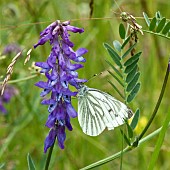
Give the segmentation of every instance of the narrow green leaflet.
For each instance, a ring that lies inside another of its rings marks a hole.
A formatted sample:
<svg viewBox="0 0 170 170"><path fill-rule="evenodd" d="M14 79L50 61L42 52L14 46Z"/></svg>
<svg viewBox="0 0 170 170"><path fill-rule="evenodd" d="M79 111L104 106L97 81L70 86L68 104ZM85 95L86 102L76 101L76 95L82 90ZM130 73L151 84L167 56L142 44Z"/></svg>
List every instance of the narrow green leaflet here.
<svg viewBox="0 0 170 170"><path fill-rule="evenodd" d="M156 17L154 17L151 21L150 25L149 26L149 30L152 31L153 31L156 25L157 21Z"/></svg>
<svg viewBox="0 0 170 170"><path fill-rule="evenodd" d="M157 11L155 15L157 20L158 20L159 22L160 18L162 18L160 11Z"/></svg>
<svg viewBox="0 0 170 170"><path fill-rule="evenodd" d="M121 48L122 50L124 48L129 41L131 37L130 38L130 34L125 40L122 45Z"/></svg>
<svg viewBox="0 0 170 170"><path fill-rule="evenodd" d="M129 83L134 77L138 69L137 70L138 66L137 65L131 70L132 71L128 73L126 77L126 83Z"/></svg>
<svg viewBox="0 0 170 170"><path fill-rule="evenodd" d="M130 140L129 140L124 132L120 129L121 133L125 140L128 145L131 146Z"/></svg>
<svg viewBox="0 0 170 170"><path fill-rule="evenodd" d="M163 29L162 34L164 34L164 35L168 33L170 30L170 22L166 23L165 27Z"/></svg>
<svg viewBox="0 0 170 170"><path fill-rule="evenodd" d="M109 61L105 60L112 68L121 78L123 78L122 74L117 70L118 69L114 67Z"/></svg>
<svg viewBox="0 0 170 170"><path fill-rule="evenodd" d="M121 46L122 46L120 42L118 40L114 40L116 41L113 41L113 45L114 47L117 51L121 52Z"/></svg>
<svg viewBox="0 0 170 170"><path fill-rule="evenodd" d="M127 92L130 92L135 86L138 81L140 75L140 71L139 73L138 71L132 80L128 85L126 89Z"/></svg>
<svg viewBox="0 0 170 170"><path fill-rule="evenodd" d="M133 130L135 129L138 123L138 122L140 115L140 110L138 108L135 113L132 121L130 125Z"/></svg>
<svg viewBox="0 0 170 170"><path fill-rule="evenodd" d="M143 14L145 20L148 27L150 26L150 21L148 16L144 11Z"/></svg>
<svg viewBox="0 0 170 170"><path fill-rule="evenodd" d="M108 81L111 85L117 92L124 100L124 97L115 85L109 80Z"/></svg>
<svg viewBox="0 0 170 170"><path fill-rule="evenodd" d="M115 63L121 68L122 68L122 65L120 61L121 59L117 53L116 54L116 50L115 52L114 49L109 45L105 43L104 42L104 46L107 50L109 54Z"/></svg>
<svg viewBox="0 0 170 170"><path fill-rule="evenodd" d="M128 135L130 139L131 138L133 137L133 129L132 128L128 123L127 121L126 123L128 131Z"/></svg>
<svg viewBox="0 0 170 170"><path fill-rule="evenodd" d="M29 153L28 153L27 157L28 169L31 170L35 170L35 168L36 170L35 165Z"/></svg>
<svg viewBox="0 0 170 170"><path fill-rule="evenodd" d="M127 73L127 74L131 72L137 64L139 59L139 58L125 68L125 73Z"/></svg>
<svg viewBox="0 0 170 170"><path fill-rule="evenodd" d="M122 59L124 59L133 49L136 45L138 43L134 43L131 47L130 45L130 48L123 54Z"/></svg>
<svg viewBox="0 0 170 170"><path fill-rule="evenodd" d="M131 92L128 96L127 99L128 104L129 103L134 99L138 92L140 88L140 83L137 83L133 90Z"/></svg>
<svg viewBox="0 0 170 170"><path fill-rule="evenodd" d="M120 57L109 44L105 43L103 44L106 49L108 50L109 49L119 61L120 60L122 59Z"/></svg>
<svg viewBox="0 0 170 170"><path fill-rule="evenodd" d="M121 68L122 68L122 64L121 64L120 60L118 60L114 52L115 52L115 51L108 49L108 52L111 57L116 64Z"/></svg>
<svg viewBox="0 0 170 170"><path fill-rule="evenodd" d="M143 52L139 52L137 53L126 61L124 64L124 66L127 66L131 64L139 58L142 53Z"/></svg>
<svg viewBox="0 0 170 170"><path fill-rule="evenodd" d="M124 85L119 78L115 77L117 76L115 75L110 71L108 69L108 71L115 80L117 80L118 83L123 87L124 87Z"/></svg>
<svg viewBox="0 0 170 170"><path fill-rule="evenodd" d="M162 19L159 23L157 27L156 32L158 33L162 30L165 25L166 21L166 18L165 17L163 18Z"/></svg>
<svg viewBox="0 0 170 170"><path fill-rule="evenodd" d="M121 38L121 39L125 39L126 31L124 25L121 23L119 26L119 34Z"/></svg>

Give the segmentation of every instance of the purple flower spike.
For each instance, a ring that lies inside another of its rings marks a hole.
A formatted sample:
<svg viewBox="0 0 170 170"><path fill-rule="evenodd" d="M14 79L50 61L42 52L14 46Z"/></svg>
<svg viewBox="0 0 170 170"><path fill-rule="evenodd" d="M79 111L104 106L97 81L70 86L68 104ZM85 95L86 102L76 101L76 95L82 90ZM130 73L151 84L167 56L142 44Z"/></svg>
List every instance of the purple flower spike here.
<svg viewBox="0 0 170 170"><path fill-rule="evenodd" d="M40 73L44 73L48 81L38 81L35 85L44 90L39 95L46 98L40 103L48 106L48 110L49 114L46 124L47 127L51 129L48 135L45 140L44 151L46 153L48 149L53 145L56 139L57 139L59 147L64 150L64 142L66 138L65 128L71 131L72 127L70 121L70 117L77 117L77 113L73 107L71 101L71 97L77 95L77 91L73 92L69 89L70 85L74 86L75 88L79 88L79 83L86 82L86 80L82 79L78 79L78 74L76 71L84 66L78 62L84 62L86 61L83 55L88 52L85 48L81 48L75 51L71 48L75 45L69 40L70 36L68 31L75 33L80 33L84 32L84 29L78 28L70 25L70 21L66 21L61 24L59 20L49 25L46 29L41 32L39 42L33 47L35 48L40 45L42 45L49 41L51 46L52 46L50 54L46 61L47 62L37 62L36 65L42 69ZM51 97L48 100L45 96L49 93Z"/></svg>

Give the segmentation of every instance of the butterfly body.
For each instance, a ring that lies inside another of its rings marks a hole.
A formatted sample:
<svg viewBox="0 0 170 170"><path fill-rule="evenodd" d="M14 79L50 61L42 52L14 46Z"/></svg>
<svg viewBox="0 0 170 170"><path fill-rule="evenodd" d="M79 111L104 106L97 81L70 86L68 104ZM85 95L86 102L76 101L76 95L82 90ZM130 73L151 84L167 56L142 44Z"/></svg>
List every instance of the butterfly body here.
<svg viewBox="0 0 170 170"><path fill-rule="evenodd" d="M110 95L104 92L97 89L86 87L88 86L82 85L81 85L79 90L78 91L78 120L81 127L84 133L91 136L96 136L100 134L106 128L108 128L108 130L111 130L120 125L124 124L126 118L127 119L128 119L133 115L131 110L127 108L127 106Z"/></svg>

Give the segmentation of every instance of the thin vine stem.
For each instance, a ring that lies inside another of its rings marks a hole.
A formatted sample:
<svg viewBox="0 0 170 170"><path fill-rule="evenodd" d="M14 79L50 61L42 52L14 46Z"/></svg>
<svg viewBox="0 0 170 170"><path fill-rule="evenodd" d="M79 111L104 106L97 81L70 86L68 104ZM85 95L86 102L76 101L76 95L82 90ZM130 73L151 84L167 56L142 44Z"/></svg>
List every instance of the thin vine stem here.
<svg viewBox="0 0 170 170"><path fill-rule="evenodd" d="M162 34L150 31L146 30L141 29L143 30L142 31L147 33L156 35L167 39L170 40L170 37L167 36Z"/></svg>
<svg viewBox="0 0 170 170"><path fill-rule="evenodd" d="M133 150L137 148L137 147L129 146L123 149L123 151L122 151L121 151L113 155L111 155L111 156L101 160L85 167L79 170L87 170L92 169L104 164L116 159L121 157L122 152L123 152L123 154ZM162 129L162 127L160 127L160 128L156 130L139 141L139 142L138 146L139 146L144 143L148 141L154 137L159 134ZM169 128L170 126L170 122L168 126Z"/></svg>
<svg viewBox="0 0 170 170"><path fill-rule="evenodd" d="M166 72L164 80L158 100L152 115L146 126L139 136L134 142L132 146L129 146L125 148L121 151L111 156L94 163L85 167L79 170L86 170L94 168L104 164L113 160L122 156L122 154L126 153L136 148L143 143L149 140L159 133L161 131L162 127L158 129L152 133L148 135L142 139L142 138L147 131L156 115L159 107L161 103L166 87L169 75L170 69L170 59L168 65ZM137 143L137 145L133 145L136 143ZM169 125L170 127L170 122Z"/></svg>
<svg viewBox="0 0 170 170"><path fill-rule="evenodd" d="M139 141L144 135L147 131L156 115L162 100L166 87L169 75L170 70L169 69L169 63L168 65L165 76L164 80L160 94L159 98L158 99L157 103L153 112L147 124L139 136L137 140Z"/></svg>
<svg viewBox="0 0 170 170"><path fill-rule="evenodd" d="M51 159L52 154L55 142L56 138L55 139L53 145L51 146L49 150L48 155L45 166L45 170L48 170Z"/></svg>

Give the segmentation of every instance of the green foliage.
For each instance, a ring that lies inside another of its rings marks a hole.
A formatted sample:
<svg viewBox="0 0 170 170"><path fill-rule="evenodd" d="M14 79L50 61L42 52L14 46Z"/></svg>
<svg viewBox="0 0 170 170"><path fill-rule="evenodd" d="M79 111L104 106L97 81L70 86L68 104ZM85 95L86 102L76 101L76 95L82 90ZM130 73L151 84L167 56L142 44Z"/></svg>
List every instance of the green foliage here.
<svg viewBox="0 0 170 170"><path fill-rule="evenodd" d="M132 129L135 129L139 120L140 114L140 110L138 108L135 113L132 121L130 125Z"/></svg>
<svg viewBox="0 0 170 170"><path fill-rule="evenodd" d="M130 103L136 96L140 89L140 83L138 82L133 89L132 89L127 98L127 102Z"/></svg>
<svg viewBox="0 0 170 170"><path fill-rule="evenodd" d="M134 135L132 127L126 122L127 127L128 131L128 136L129 138L133 138L133 134Z"/></svg>
<svg viewBox="0 0 170 170"><path fill-rule="evenodd" d="M108 71L110 74L114 79L114 83L109 80L108 81L115 91L124 99L126 103L130 103L135 97L139 91L140 87L139 79L140 75L140 73L138 70L138 62L142 52L138 52L132 55L132 51L135 47L137 43L136 42L128 47L128 42L132 41L130 35L125 36L126 32L123 24L119 24L119 33L120 37L123 39L122 45L118 40L113 40L113 44L114 48L120 53L117 53L109 44L105 43L104 42L104 46L108 52L112 60L112 62L108 61L106 62L111 66L112 70L113 71ZM132 123L130 126L126 120L128 136L121 129L121 133L126 143L130 146L131 144L131 139L132 139L134 135L133 131L136 126L138 122L139 116L139 109L138 109L132 121ZM125 47L126 47L126 49L124 53L123 50ZM119 86L117 87L115 81L116 83L117 82ZM123 95L121 91L125 91ZM131 53L131 56L128 55Z"/></svg>
<svg viewBox="0 0 170 170"><path fill-rule="evenodd" d="M36 170L35 165L29 153L28 153L27 157L28 169L31 170L35 170L35 168Z"/></svg>
<svg viewBox="0 0 170 170"><path fill-rule="evenodd" d="M149 30L152 31L155 29L157 21L155 16L151 21L150 25L149 26Z"/></svg>
<svg viewBox="0 0 170 170"><path fill-rule="evenodd" d="M119 41L118 40L114 40L116 41L113 41L113 45L115 49L119 52L121 52L121 47L122 47Z"/></svg>
<svg viewBox="0 0 170 170"><path fill-rule="evenodd" d="M104 43L104 46L107 50L109 54L115 63L121 68L122 68L122 65L120 61L121 60L120 56L115 52L117 51L114 51L114 49L106 43Z"/></svg>
<svg viewBox="0 0 170 170"><path fill-rule="evenodd" d="M121 23L119 26L119 34L121 38L121 39L125 39L126 33L126 31L124 25Z"/></svg>
<svg viewBox="0 0 170 170"><path fill-rule="evenodd" d="M143 12L143 14L145 21L146 22L148 27L149 27L149 31L145 30L142 30L145 32L157 35L165 38L170 39L170 34L169 36L170 30L170 21L164 17L163 18L161 14L158 10L158 12L156 12L155 17L152 18L150 22L148 15L147 14Z"/></svg>
<svg viewBox="0 0 170 170"><path fill-rule="evenodd" d="M119 55L111 46L106 43L104 43L104 46L107 50L114 63L116 64L119 69L119 71L111 62L107 61L107 63L112 67L113 71L117 74L112 74L114 73L109 71L109 72L114 79L120 84L121 84L128 95L127 98L128 98L128 102L131 102L137 94L138 91L140 86L138 82L139 78L140 74L137 69L138 65L139 58L141 54L141 52L136 53L134 56L130 57L125 61L125 57L127 57L129 53L133 50L136 45L136 43L129 47L122 56L119 56ZM110 80L109 82L112 86L118 93L121 97L123 96L116 86ZM126 98L125 93L124 96L124 100L127 101ZM117 75L120 77L119 79L117 76ZM137 84L138 83L138 86Z"/></svg>
<svg viewBox="0 0 170 170"><path fill-rule="evenodd" d="M150 21L148 16L144 11L143 14L145 20L148 27L150 26Z"/></svg>
<svg viewBox="0 0 170 170"><path fill-rule="evenodd" d="M124 132L120 129L120 131L124 139L128 146L131 146L130 140L129 139Z"/></svg>
<svg viewBox="0 0 170 170"><path fill-rule="evenodd" d="M0 165L0 169L2 169L5 165L5 163L1 163Z"/></svg>
<svg viewBox="0 0 170 170"><path fill-rule="evenodd" d="M119 40L121 44L121 52L120 49L120 44L113 42L113 49L121 56L128 49L132 37L128 34L122 42L118 33L120 19L112 14L111 10L118 11L117 7L113 1L109 1L105 4L103 0L94 1L94 9L93 18L102 18L102 20L80 20L89 16L89 1L67 1L58 1L54 0L48 1L44 0L40 1L12 1L0 0L0 7L1 29L0 27L1 41L0 49L1 53L6 45L13 42L17 43L27 50L31 48L37 41L40 33L46 26L57 19L66 20L79 19L70 22L75 26L84 27L85 32L77 38L71 34L71 41L76 42L74 49L76 50L80 47L85 47L89 51L86 57L87 62L84 69L80 70L79 74L81 78L88 78L92 75L107 69L113 74L108 77L108 71L100 77L95 79L97 81L89 81L87 85L106 91L111 91L113 88L106 83L107 78L117 87L124 97L123 90L139 70L141 74L140 79L142 86L134 101L129 107L133 109L140 108L141 113L138 128L141 129L141 121L143 117L148 121L153 109L160 90L166 66L165 64L167 59L165 55L169 53L168 43L166 37L170 37L170 33L169 8L170 2L166 0L160 1L155 1L154 4L147 2L146 6L150 15L159 9L166 19L166 23L160 32L156 34L156 29L158 25L156 25L154 30L149 32L150 20L148 16L148 27L144 20L136 18L145 29L144 36L139 35L139 42L135 48L137 52L142 50L142 55L131 71L122 76L121 71L112 59L107 62L111 64L105 63L106 51L103 49L102 42L111 42L115 39ZM40 105L39 90L33 85L40 80L40 76L18 83L13 83L19 90L19 95L10 102L10 105L6 105L9 112L6 116L0 114L0 141L1 145L0 150L0 165L4 170L9 169L28 169L26 157L28 150L35 161L37 170L42 170L45 162L43 150L44 139L49 131L44 125L48 116L48 112L46 107ZM95 138L84 135L80 129L76 118L72 120L73 132L66 131L67 137L64 150L60 150L56 144L55 144L51 162L50 170L61 169L71 170L80 169L96 160L101 160L109 155L113 155L109 159L115 161L110 162L106 159L104 164L96 169L120 169L119 160L115 160L121 154L131 150L131 148L113 156L114 153L120 151L122 138L118 128L113 131L106 131L101 135ZM154 149L156 137L154 138L149 136L150 139L143 145L142 143L145 139L140 142L140 146L132 152L123 155L123 168L128 170L137 168L140 170L147 169L148 161L151 157L151 152L146 152L146 147L149 146ZM16 80L30 75L29 68L32 62L45 60L50 50L48 44L47 47L41 47L40 50L33 50L30 61L24 67L23 62L26 55L24 52L14 70L11 80ZM170 87L168 84L159 112L148 132L154 132L158 127L162 126L165 117L169 112L170 108L169 101ZM167 131L161 152L154 166L155 170L164 169L169 169L169 141L170 133ZM136 16L141 16L141 11L145 9L141 2L138 0L135 5L129 1L120 1L119 6L123 5L125 10L128 5L128 12ZM0 61L0 77L5 74L7 66L16 54L12 54ZM161 35L164 37L157 41L148 37L151 35ZM122 63L122 67L125 68L124 63L131 57L129 53ZM104 16L111 16L112 20L105 20ZM119 80L115 80L112 75L116 75ZM119 97L119 93L114 93L115 97ZM140 132L135 131L134 134L138 136ZM76 101L74 98L73 102L76 109ZM135 112L133 119L137 116L137 112ZM43 162L41 167L37 165L41 162ZM159 12L156 18L161 16ZM137 126L137 119L134 121ZM165 57L160 57L161 53ZM147 35L145 31L149 31ZM135 145L138 146L138 141ZM126 134L128 140L129 136Z"/></svg>

